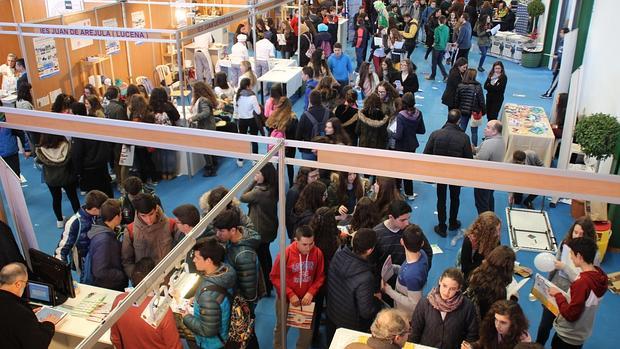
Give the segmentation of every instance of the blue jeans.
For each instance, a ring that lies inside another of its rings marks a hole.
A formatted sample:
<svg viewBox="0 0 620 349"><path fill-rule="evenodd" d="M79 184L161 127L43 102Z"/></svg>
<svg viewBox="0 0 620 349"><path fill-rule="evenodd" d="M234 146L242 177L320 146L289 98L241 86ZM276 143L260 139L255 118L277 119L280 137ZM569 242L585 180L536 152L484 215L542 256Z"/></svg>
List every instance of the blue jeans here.
<svg viewBox="0 0 620 349"><path fill-rule="evenodd" d="M461 115L459 122L459 127L465 132L466 132L467 126L469 121L471 117L471 115ZM477 127L472 126L471 129L471 141L474 146L478 146L478 127L476 126Z"/></svg>
<svg viewBox="0 0 620 349"><path fill-rule="evenodd" d="M366 52L366 47L361 47L359 48L355 48L356 56L356 60L357 64L356 67L356 71L359 71L359 69L361 65L365 60Z"/></svg>
<svg viewBox="0 0 620 349"><path fill-rule="evenodd" d="M483 65L487 56L488 46L479 46L480 52L481 54L478 66L479 68L483 67Z"/></svg>

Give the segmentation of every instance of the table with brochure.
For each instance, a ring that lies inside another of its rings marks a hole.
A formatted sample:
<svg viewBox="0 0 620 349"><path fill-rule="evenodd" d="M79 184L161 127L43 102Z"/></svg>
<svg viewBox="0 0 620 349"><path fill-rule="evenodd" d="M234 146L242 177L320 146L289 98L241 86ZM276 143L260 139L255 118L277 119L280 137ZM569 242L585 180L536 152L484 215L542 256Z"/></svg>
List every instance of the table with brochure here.
<svg viewBox="0 0 620 349"><path fill-rule="evenodd" d="M504 161L509 163L515 150L533 150L543 162L546 167L550 167L553 157L553 153L555 138L549 121L543 108L541 107L512 104L505 104L502 121L503 125L503 136L506 147Z"/></svg>

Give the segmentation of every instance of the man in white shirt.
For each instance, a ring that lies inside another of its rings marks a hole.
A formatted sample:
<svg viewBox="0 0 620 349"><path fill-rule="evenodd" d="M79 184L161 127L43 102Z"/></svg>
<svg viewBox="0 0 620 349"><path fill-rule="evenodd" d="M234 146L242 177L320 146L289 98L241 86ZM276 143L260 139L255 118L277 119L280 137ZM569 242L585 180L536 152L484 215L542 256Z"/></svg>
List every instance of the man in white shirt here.
<svg viewBox="0 0 620 349"><path fill-rule="evenodd" d="M2 76L2 90L9 90L14 91L16 86L15 87L16 82L17 74L15 69L16 55L10 52L7 57L7 63L0 65L0 73Z"/></svg>
<svg viewBox="0 0 620 349"><path fill-rule="evenodd" d="M230 56L231 66L229 80L236 86L239 78L240 68L240 63L245 60L249 60L249 54L248 49L246 43L248 37L244 34L239 34L237 37L237 41L232 47Z"/></svg>
<svg viewBox="0 0 620 349"><path fill-rule="evenodd" d="M269 58L275 57L275 46L271 41L272 33L268 31L264 33L264 38L256 42L256 74L257 78L269 71L269 63L268 65Z"/></svg>

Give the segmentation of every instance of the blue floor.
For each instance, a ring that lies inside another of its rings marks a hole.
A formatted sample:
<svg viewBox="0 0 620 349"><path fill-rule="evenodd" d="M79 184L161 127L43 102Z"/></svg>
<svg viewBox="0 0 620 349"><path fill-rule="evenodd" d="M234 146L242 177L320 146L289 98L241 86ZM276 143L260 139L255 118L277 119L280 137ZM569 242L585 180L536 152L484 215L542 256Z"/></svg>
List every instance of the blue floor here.
<svg viewBox="0 0 620 349"><path fill-rule="evenodd" d="M199 197L205 192L218 185L232 187L250 167L249 160L242 169L236 166L234 159L227 159L221 162L217 177L210 178L181 176L171 181L162 181L155 189L161 198L166 212L169 216L175 207L184 203L198 204ZM45 252L52 253L60 235L60 230L55 228L55 218L51 209L51 197L45 185L41 184L41 175L33 166L32 160L22 160L22 172L28 181L23 188L40 247ZM415 191L420 195L412 204L413 212L411 220L421 226L432 244L438 244L444 253L435 257L426 292L435 285L437 278L444 269L454 265L460 241L454 247L449 244L456 233L450 232L448 238L440 238L431 230L436 222L435 212L436 198L434 185L416 182ZM544 68L532 69L524 68L515 63L504 61L508 77L505 103L513 103L542 106L550 114L551 102L537 97L546 90L551 80L551 73ZM423 112L428 134L419 137L422 150L430 133L444 124L447 110L440 100L445 84L441 82L431 82L423 79L430 71L430 61L423 60L424 48L420 47L413 53L413 61L419 67L417 72L422 92L417 95L418 108ZM613 335L619 321L620 297L607 292L598 313L593 334L583 348L611 348L619 335ZM272 348L272 332L275 323L273 297L261 300L257 309L256 327L261 347ZM562 239L572 222L569 205L559 203L556 208L549 208L545 201L552 227L558 240ZM532 284L531 280L522 290L520 303L530 321L530 332L535 337L542 307L536 302L529 302L527 295ZM472 188L463 188L461 195L461 206L459 217L464 226L471 224L476 216ZM620 271L620 255L608 253L602 266L606 272ZM495 192L496 213L505 221L505 209L507 201L507 193ZM517 253L518 262L533 268L533 259L536 253L521 251ZM469 56L475 68L479 57L475 46ZM299 116L302 112L303 102L298 100L293 107ZM294 347L296 331L292 330L288 342L288 347ZM485 66L488 72L496 59L488 56ZM504 224L501 243L508 244L507 231ZM63 208L65 216L70 216L70 205L65 202ZM278 246L274 242L270 248L274 257L278 250ZM484 82L487 73L479 73L479 80ZM538 198L534 204L539 208L543 199Z"/></svg>

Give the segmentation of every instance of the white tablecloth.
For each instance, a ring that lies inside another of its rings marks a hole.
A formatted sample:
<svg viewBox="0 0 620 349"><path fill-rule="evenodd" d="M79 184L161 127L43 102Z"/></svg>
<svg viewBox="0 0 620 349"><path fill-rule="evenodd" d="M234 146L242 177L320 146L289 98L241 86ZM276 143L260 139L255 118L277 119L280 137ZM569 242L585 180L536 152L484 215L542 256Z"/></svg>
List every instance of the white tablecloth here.
<svg viewBox="0 0 620 349"><path fill-rule="evenodd" d="M552 163L555 138L548 119L543 108L539 107L528 106L512 104L505 104L503 118L503 136L506 147L504 161L509 163L515 150L532 150L536 153L547 168Z"/></svg>
<svg viewBox="0 0 620 349"><path fill-rule="evenodd" d="M333 339L328 349L344 349L348 345L352 343L360 342L360 337L370 337L370 334L353 330L342 328L336 329L336 331ZM410 348L421 349L435 349L435 348L418 344L407 343L404 348L406 349Z"/></svg>

